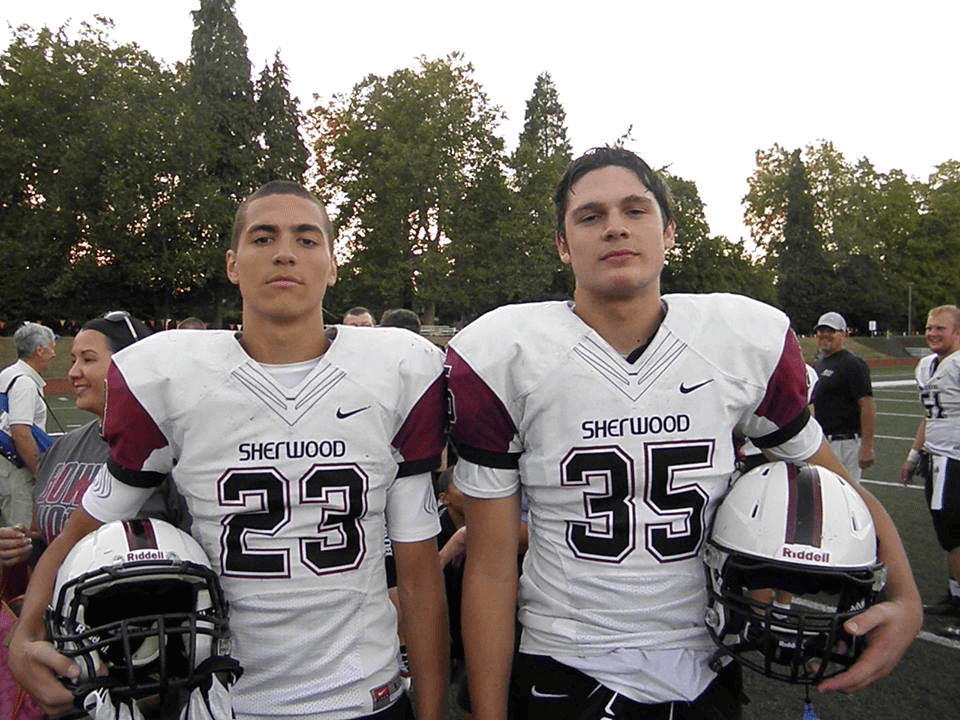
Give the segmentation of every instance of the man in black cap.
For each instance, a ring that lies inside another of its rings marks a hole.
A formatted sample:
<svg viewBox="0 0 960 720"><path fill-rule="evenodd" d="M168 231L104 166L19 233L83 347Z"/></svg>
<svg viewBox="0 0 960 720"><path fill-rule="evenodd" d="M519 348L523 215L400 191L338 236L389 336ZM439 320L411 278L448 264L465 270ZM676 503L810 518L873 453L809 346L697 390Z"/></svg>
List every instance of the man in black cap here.
<svg viewBox="0 0 960 720"><path fill-rule="evenodd" d="M814 365L819 378L812 399L815 415L834 452L852 477L859 481L862 469L870 467L875 459L873 444L875 420L875 412L869 368L863 360L846 349L847 325L845 319L838 312L827 312L820 316L815 329L820 354Z"/></svg>

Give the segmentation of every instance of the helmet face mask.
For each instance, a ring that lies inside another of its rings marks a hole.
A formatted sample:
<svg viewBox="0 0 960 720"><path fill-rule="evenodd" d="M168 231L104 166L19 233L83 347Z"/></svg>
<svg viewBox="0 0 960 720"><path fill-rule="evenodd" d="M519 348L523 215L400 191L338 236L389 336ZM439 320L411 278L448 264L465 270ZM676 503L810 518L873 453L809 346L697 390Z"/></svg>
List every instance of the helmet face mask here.
<svg viewBox="0 0 960 720"><path fill-rule="evenodd" d="M708 595L707 626L721 653L737 658L742 664L767 676L794 683L813 684L845 670L858 658L865 642L846 633L842 624L877 601L886 579L885 568L877 562L875 532L868 509L854 489L839 476L823 468L779 462L762 465L740 477L718 509L711 535L704 549Z"/></svg>
<svg viewBox="0 0 960 720"><path fill-rule="evenodd" d="M48 610L46 620L49 639L60 652L74 659L81 667L81 677L67 685L79 701L96 688L107 688L114 697L138 700L155 696L171 696L190 689L210 674L200 666L210 658L229 655L227 609L218 580L199 545L190 536L159 520L133 520L106 524L80 541L66 557L58 574L52 605Z"/></svg>

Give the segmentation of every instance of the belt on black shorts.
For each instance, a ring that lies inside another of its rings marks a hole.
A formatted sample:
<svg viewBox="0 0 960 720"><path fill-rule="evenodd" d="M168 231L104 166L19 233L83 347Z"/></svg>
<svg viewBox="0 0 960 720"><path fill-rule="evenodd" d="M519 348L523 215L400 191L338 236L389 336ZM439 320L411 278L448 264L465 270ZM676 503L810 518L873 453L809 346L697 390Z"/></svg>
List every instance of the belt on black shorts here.
<svg viewBox="0 0 960 720"><path fill-rule="evenodd" d="M854 433L837 433L833 434L826 434L827 439L831 441L848 440L858 439L860 434Z"/></svg>

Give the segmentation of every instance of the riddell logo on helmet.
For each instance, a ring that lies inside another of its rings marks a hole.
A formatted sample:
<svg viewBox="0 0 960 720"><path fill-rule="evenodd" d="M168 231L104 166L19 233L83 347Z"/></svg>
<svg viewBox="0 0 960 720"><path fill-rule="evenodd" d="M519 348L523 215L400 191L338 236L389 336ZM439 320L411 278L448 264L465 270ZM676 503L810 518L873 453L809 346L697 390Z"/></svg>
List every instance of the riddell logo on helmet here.
<svg viewBox="0 0 960 720"><path fill-rule="evenodd" d="M143 550L128 551L126 555L126 561L131 562L151 560L161 560L165 559L165 553L155 549L141 549Z"/></svg>
<svg viewBox="0 0 960 720"><path fill-rule="evenodd" d="M798 560L803 560L815 562L830 562L830 552L817 552L810 550L805 550L793 549L785 546L781 551L781 557Z"/></svg>

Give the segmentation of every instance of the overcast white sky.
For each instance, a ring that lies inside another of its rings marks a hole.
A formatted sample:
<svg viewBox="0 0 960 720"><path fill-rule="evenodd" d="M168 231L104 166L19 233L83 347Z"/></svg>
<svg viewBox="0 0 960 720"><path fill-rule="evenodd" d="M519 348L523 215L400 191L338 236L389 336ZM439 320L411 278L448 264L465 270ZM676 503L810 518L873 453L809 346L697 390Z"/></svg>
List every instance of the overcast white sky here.
<svg viewBox="0 0 960 720"><path fill-rule="evenodd" d="M317 93L322 99L349 90L367 74L386 75L424 55L435 59L458 49L471 62L490 99L509 115L500 129L509 149L514 146L537 74L550 71L566 113L568 133L575 153L616 140L632 125L635 150L651 163L697 183L712 232L736 239L745 236L741 204L757 151L778 143L792 149L827 138L851 161L866 155L881 172L896 168L925 181L938 163L960 157L960 105L957 31L960 26L960 3L955 0L914 0L906 4L879 0L729 0L591 1L489 0L483 3L434 0L323 2L316 0L236 0L236 9L256 74L278 49L291 74L291 89L307 109ZM70 19L74 28L97 13L114 19L116 41L133 41L169 63L187 59L196 0L36 0L6 5L0 16L8 25L59 26ZM11 33L3 32L0 45L6 47Z"/></svg>

